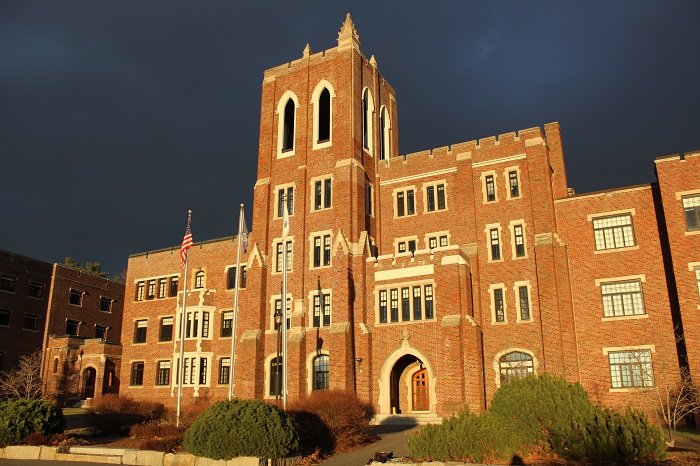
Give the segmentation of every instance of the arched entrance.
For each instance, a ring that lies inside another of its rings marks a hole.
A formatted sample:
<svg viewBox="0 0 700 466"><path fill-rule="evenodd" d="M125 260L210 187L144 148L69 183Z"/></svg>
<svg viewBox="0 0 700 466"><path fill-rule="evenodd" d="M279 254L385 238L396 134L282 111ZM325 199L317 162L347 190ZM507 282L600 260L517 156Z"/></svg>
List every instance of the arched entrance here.
<svg viewBox="0 0 700 466"><path fill-rule="evenodd" d="M417 412L435 412L435 381L432 369L424 355L411 347L405 347L396 351L385 361L380 374L380 385L379 402L380 414L407 414Z"/></svg>
<svg viewBox="0 0 700 466"><path fill-rule="evenodd" d="M95 394L96 370L91 367L87 367L83 372L83 391L81 399L94 398Z"/></svg>

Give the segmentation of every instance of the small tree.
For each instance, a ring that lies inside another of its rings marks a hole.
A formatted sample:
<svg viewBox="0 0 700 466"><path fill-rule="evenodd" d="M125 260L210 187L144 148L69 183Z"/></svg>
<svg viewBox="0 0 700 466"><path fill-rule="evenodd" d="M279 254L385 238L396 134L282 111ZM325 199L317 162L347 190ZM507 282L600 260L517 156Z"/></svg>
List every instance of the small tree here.
<svg viewBox="0 0 700 466"><path fill-rule="evenodd" d="M664 373L657 377L657 386L645 390L660 427L664 430L667 445L671 447L675 446L676 428L689 415L700 412L700 399L697 388L693 383L687 368L681 368L679 381L669 381Z"/></svg>
<svg viewBox="0 0 700 466"><path fill-rule="evenodd" d="M0 397L7 399L43 399L41 373L42 353L40 349L33 353L20 356L19 366L9 371L0 372Z"/></svg>

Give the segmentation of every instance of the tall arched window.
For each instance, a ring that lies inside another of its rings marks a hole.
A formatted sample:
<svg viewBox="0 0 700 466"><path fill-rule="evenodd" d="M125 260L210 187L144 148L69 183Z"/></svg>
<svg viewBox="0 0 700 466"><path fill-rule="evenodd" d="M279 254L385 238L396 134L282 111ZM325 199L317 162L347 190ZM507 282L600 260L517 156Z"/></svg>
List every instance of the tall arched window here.
<svg viewBox="0 0 700 466"><path fill-rule="evenodd" d="M499 359L500 375L500 379L501 383L516 379L521 378L534 373L534 368L533 357L529 354L517 351L515 351L504 355Z"/></svg>
<svg viewBox="0 0 700 466"><path fill-rule="evenodd" d="M389 136L390 122L387 110L385 106L382 106L380 113L380 129L381 133L380 142L380 160L384 160L390 158L390 141Z"/></svg>
<svg viewBox="0 0 700 466"><path fill-rule="evenodd" d="M313 390L328 390L329 386L329 355L320 355L315 357L313 361Z"/></svg>
<svg viewBox="0 0 700 466"><path fill-rule="evenodd" d="M330 139L330 127L331 97L328 89L324 88L319 97L318 103L319 107L318 114L318 136L317 142L319 143L327 141Z"/></svg>
<svg viewBox="0 0 700 466"><path fill-rule="evenodd" d="M284 109L284 121L282 139L282 151L289 151L293 149L294 145L294 134L295 106L294 101L290 98L287 102Z"/></svg>
<svg viewBox="0 0 700 466"><path fill-rule="evenodd" d="M372 143L373 139L372 128L372 116L374 109L372 97L368 87L363 90L362 100L363 128L363 147L372 154Z"/></svg>
<svg viewBox="0 0 700 466"><path fill-rule="evenodd" d="M282 396L283 365L283 357L279 356L271 359L270 364L270 374L269 381L270 379L269 394L271 396Z"/></svg>

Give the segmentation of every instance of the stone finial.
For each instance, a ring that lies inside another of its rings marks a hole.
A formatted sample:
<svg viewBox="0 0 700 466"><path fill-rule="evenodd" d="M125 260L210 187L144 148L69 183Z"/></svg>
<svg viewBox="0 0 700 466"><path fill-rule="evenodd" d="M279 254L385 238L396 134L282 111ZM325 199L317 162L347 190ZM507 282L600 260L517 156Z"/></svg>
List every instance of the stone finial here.
<svg viewBox="0 0 700 466"><path fill-rule="evenodd" d="M370 65L371 65L375 68L377 68L377 63L376 59L374 55L372 55L369 61Z"/></svg>
<svg viewBox="0 0 700 466"><path fill-rule="evenodd" d="M338 48L341 49L351 46L358 50L360 44L359 40L359 36L356 31L355 27L352 21L350 13L347 13L346 18L338 34Z"/></svg>
<svg viewBox="0 0 700 466"><path fill-rule="evenodd" d="M307 58L310 56L311 52L310 44L307 43L303 51L303 58Z"/></svg>

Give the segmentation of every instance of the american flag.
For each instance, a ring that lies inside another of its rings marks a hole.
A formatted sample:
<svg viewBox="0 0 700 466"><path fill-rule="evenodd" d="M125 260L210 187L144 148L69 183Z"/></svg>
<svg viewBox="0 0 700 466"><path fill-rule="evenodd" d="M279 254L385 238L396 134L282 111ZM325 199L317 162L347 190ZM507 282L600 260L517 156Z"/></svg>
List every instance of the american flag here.
<svg viewBox="0 0 700 466"><path fill-rule="evenodd" d="M193 241L191 231L190 223L191 217L189 217L185 233L180 250L181 266L185 266L187 259L187 250L193 246Z"/></svg>

